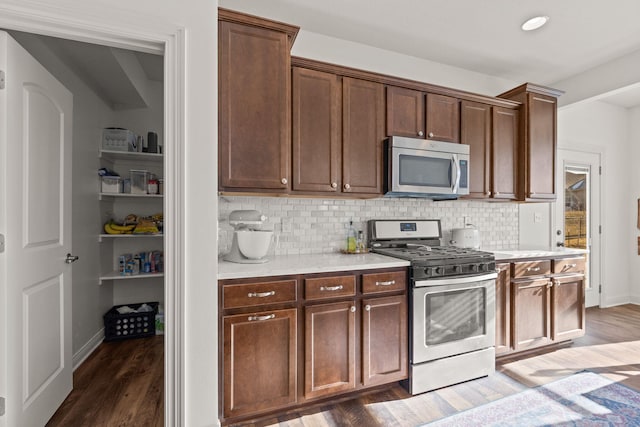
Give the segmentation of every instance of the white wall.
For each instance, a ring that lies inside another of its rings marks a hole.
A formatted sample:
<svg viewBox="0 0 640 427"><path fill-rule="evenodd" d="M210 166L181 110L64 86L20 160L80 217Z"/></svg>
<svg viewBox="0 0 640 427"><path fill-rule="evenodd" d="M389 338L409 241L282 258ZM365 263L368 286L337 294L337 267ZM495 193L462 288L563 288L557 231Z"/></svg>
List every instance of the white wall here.
<svg viewBox="0 0 640 427"><path fill-rule="evenodd" d="M217 264L211 261L217 252L216 232L214 226L208 227L202 224L214 224L217 213L217 177L217 0L192 0L187 4L178 0L136 0L7 0L0 0L0 20L8 15L26 17L26 23L21 19L4 20L5 27L35 32L39 29L62 36L80 33L89 40L94 31L112 33L117 46L122 47L122 39L153 41L173 37L180 29L184 30L184 68L172 69L178 76L176 83L185 82L175 89L179 96L184 95L185 111L176 124L188 136L183 146L178 147L176 152L184 156L177 160L185 166L177 211L181 216L173 226L182 231L184 238L179 244L181 260L180 271L186 271L185 276L177 275L172 279L185 289L184 298L176 302L186 312L181 345L185 349L179 360L184 364L184 375L175 387L184 390L183 401L175 403L185 416L182 424L196 427L218 425L217 396L217 295L216 288ZM53 24L80 29L76 31L50 30ZM170 332L172 319L167 318L167 328ZM167 188L178 183L166 183ZM166 145L176 141L166 141Z"/></svg>
<svg viewBox="0 0 640 427"><path fill-rule="evenodd" d="M639 152L631 146L629 136L629 113L626 109L601 102L593 101L562 108L558 111L558 148L597 152L603 152L602 162L601 193L603 234L602 239L602 285L601 306L610 306L630 302L630 273L631 241L638 232L632 224L631 212L635 210L639 187L631 183L638 181L638 171L630 172L634 167L633 152Z"/></svg>

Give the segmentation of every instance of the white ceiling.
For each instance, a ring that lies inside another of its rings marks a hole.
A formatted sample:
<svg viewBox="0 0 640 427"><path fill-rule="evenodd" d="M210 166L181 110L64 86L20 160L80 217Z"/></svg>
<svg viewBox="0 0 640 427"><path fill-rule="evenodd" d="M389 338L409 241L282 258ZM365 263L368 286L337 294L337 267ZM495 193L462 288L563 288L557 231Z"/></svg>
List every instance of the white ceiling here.
<svg viewBox="0 0 640 427"><path fill-rule="evenodd" d="M640 50L640 0L618 0L611 2L600 0L397 0L219 0L220 6L261 16L300 26L304 30L364 44L458 67L518 82L530 82L549 85L610 61ZM539 14L550 16L548 24L537 31L523 32L519 27L526 19ZM640 94L636 93L620 100L626 107L640 104ZM600 98L608 102L617 102L621 94L616 98Z"/></svg>

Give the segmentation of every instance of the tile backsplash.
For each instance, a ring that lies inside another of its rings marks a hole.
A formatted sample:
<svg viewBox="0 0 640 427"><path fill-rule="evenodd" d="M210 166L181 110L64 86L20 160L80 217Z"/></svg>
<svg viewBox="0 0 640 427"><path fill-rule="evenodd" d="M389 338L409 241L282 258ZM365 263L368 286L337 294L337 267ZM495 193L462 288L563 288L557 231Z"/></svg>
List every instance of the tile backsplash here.
<svg viewBox="0 0 640 427"><path fill-rule="evenodd" d="M359 200L239 196L219 196L218 255L226 253L230 248L233 232L233 228L228 224L229 213L234 210L254 209L269 217L262 228L274 230L277 237L277 244L273 245L271 252L276 255L293 254L328 253L339 251L345 247L347 230L349 221L353 221L354 229L363 231L366 239L366 222L370 219L440 219L443 233L443 244L447 244L451 237L451 229L464 227L465 218L479 230L481 239L481 249L499 249L514 248L518 246L518 205L514 203L493 203L461 200L449 201L434 201L422 199L396 198L386 198Z"/></svg>

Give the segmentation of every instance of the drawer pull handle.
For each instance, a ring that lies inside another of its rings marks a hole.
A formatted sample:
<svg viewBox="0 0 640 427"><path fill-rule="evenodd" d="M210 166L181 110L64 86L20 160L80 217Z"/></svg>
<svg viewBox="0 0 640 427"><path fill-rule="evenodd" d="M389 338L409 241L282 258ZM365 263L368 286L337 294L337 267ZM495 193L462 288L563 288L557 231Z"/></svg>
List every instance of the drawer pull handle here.
<svg viewBox="0 0 640 427"><path fill-rule="evenodd" d="M336 291L341 290L343 289L343 285L339 285L335 286L322 286L320 287L320 291Z"/></svg>
<svg viewBox="0 0 640 427"><path fill-rule="evenodd" d="M275 314L268 314L270 315L256 316L250 316L248 317L248 321L263 321L275 318Z"/></svg>
<svg viewBox="0 0 640 427"><path fill-rule="evenodd" d="M275 295L276 292L274 291L270 291L266 292L252 292L248 293L248 297L251 298L255 297L260 298L261 298L267 297Z"/></svg>
<svg viewBox="0 0 640 427"><path fill-rule="evenodd" d="M528 272L532 272L531 271L535 272L540 271L540 267L529 267L525 270Z"/></svg>
<svg viewBox="0 0 640 427"><path fill-rule="evenodd" d="M391 286L396 284L396 281L394 280L390 280L388 281L376 281L376 286Z"/></svg>
<svg viewBox="0 0 640 427"><path fill-rule="evenodd" d="M567 264L563 266L562 271L565 271L576 267L578 265L574 263L571 264Z"/></svg>

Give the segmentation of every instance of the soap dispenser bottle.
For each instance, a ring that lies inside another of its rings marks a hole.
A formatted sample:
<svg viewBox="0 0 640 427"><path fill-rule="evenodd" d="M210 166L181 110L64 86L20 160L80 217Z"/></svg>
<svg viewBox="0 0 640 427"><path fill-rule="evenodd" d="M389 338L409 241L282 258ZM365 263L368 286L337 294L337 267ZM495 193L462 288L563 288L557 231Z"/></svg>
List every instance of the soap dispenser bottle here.
<svg viewBox="0 0 640 427"><path fill-rule="evenodd" d="M353 221L350 221L349 226L347 233L347 241L346 248L347 252L352 253L356 252L357 244L357 237L356 232L353 226Z"/></svg>

